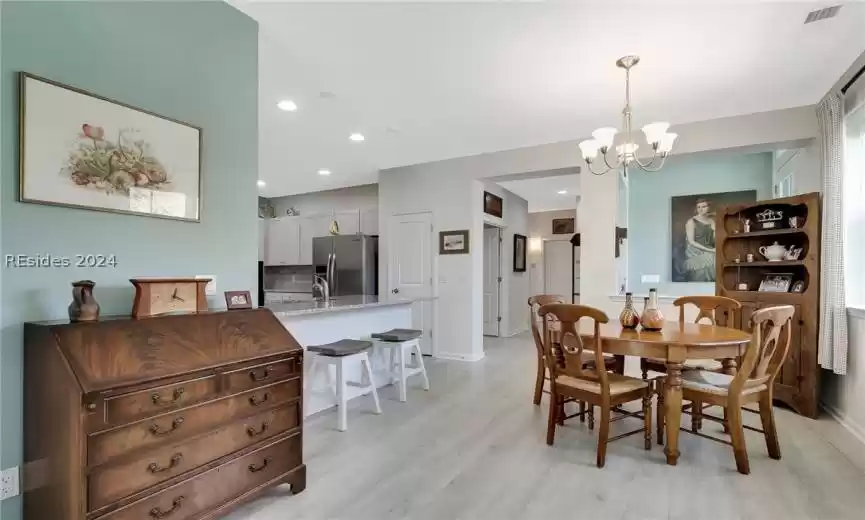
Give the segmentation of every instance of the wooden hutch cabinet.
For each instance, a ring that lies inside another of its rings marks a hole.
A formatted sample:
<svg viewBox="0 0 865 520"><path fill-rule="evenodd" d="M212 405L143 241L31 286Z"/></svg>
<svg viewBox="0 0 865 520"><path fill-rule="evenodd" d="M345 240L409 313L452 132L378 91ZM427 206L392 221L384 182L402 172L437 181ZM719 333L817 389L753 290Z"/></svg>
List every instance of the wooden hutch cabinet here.
<svg viewBox="0 0 865 520"><path fill-rule="evenodd" d="M732 326L750 330L750 317L757 309L777 305L791 305L796 309L792 324L790 353L776 381L774 397L802 415L817 418L818 412L820 370L817 354L819 317L820 277L820 200L818 193L721 207L716 216L716 294L736 299L742 303L741 316L735 317ZM796 259L786 257L772 261L759 252L761 247L771 247L776 243L788 250L802 248ZM774 276L790 280L787 292L772 292L760 289L765 278ZM753 255L753 261L747 262L748 254ZM723 323L728 323L728 317L722 317ZM745 232L747 220L750 227Z"/></svg>

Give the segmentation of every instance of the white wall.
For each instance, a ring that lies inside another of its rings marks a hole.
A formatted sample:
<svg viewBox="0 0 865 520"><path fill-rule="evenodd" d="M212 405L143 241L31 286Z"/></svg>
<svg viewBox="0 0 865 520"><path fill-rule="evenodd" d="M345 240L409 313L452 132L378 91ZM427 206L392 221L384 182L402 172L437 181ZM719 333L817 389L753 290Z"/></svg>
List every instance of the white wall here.
<svg viewBox="0 0 865 520"><path fill-rule="evenodd" d="M814 138L806 146L785 151L779 154L773 154L773 186L789 175L793 175L793 195L802 194L821 191L820 152L818 142Z"/></svg>
<svg viewBox="0 0 865 520"><path fill-rule="evenodd" d="M433 212L435 232L446 230L470 229L472 250L477 249L483 228L481 179L524 173L587 166L580 158L576 140L383 170L379 177L381 277L386 284L388 242L391 238L385 224L394 213L428 210ZM817 135L816 116L812 105L776 111L684 124L674 124L673 130L680 136L675 152L679 154L713 150L767 151L780 147L801 147ZM580 187L581 201L578 208L582 244L581 251L582 282L581 302L601 308L615 317L622 307L609 296L616 293L617 270L614 258L615 226L618 208L616 174L599 176L583 174ZM441 351L466 359L479 359L482 355L482 255L469 254L437 258L438 282L435 287L439 295L434 337ZM592 129L584 129L586 136Z"/></svg>
<svg viewBox="0 0 865 520"><path fill-rule="evenodd" d="M503 198L503 219L486 214L482 215L483 221L502 228L501 267L502 280L500 302L502 321L500 327L500 336L511 336L527 330L529 326L527 302L529 295L530 272L513 272L514 234L528 236L529 228L528 202L522 198L495 183L487 181L483 183L483 190ZM479 236L477 252L482 255L483 249ZM529 262L527 252L527 268Z"/></svg>
<svg viewBox="0 0 865 520"><path fill-rule="evenodd" d="M823 371L823 385L821 399L825 408L847 429L865 444L865 395L865 312L851 311L848 315L848 333L849 345L848 370L847 374L843 376L834 374L829 371Z"/></svg>
<svg viewBox="0 0 865 520"><path fill-rule="evenodd" d="M552 219L575 218L575 231L579 232L579 224L577 220L577 209L566 210L537 212L528 214L529 228L529 245L527 262L530 275L529 288L531 295L543 294L545 290L544 254L543 241L568 241L572 238L572 234L552 234Z"/></svg>
<svg viewBox="0 0 865 520"><path fill-rule="evenodd" d="M275 208L275 217L284 216L287 209L292 206L299 211L300 215L327 214L335 210L373 209L378 207L378 184L373 184L288 196L271 198L269 203Z"/></svg>

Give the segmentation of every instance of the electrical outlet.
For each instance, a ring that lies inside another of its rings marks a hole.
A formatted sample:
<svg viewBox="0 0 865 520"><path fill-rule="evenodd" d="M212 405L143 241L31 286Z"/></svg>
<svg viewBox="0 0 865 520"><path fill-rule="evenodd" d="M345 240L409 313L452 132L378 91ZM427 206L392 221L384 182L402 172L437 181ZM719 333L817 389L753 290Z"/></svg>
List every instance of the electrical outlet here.
<svg viewBox="0 0 865 520"><path fill-rule="evenodd" d="M0 472L0 501L17 496L19 493L19 470L17 466L15 467L9 468Z"/></svg>
<svg viewBox="0 0 865 520"><path fill-rule="evenodd" d="M214 296L217 294L216 285L216 275L196 275L195 278L197 279L208 278L212 280L206 284L205 288L205 292L206 296Z"/></svg>

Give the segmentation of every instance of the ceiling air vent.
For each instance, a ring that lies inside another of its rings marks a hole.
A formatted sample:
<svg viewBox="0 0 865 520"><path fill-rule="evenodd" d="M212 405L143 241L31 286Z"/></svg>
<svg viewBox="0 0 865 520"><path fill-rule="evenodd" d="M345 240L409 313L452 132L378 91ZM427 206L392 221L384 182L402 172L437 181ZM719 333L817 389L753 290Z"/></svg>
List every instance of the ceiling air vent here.
<svg viewBox="0 0 865 520"><path fill-rule="evenodd" d="M831 18L835 17L838 13L842 6L840 5L837 5L809 12L804 23L807 24Z"/></svg>

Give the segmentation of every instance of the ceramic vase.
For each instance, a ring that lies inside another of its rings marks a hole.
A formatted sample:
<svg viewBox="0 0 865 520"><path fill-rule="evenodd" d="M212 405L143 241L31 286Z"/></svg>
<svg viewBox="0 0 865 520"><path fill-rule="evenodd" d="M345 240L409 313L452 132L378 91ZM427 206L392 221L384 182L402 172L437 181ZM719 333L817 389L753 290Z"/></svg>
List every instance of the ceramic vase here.
<svg viewBox="0 0 865 520"><path fill-rule="evenodd" d="M626 299L625 306L620 315L619 320L623 328L628 329L634 329L639 325L640 319L639 315L633 305L632 293L628 292L626 295Z"/></svg>
<svg viewBox="0 0 865 520"><path fill-rule="evenodd" d="M641 323L644 330L653 331L658 331L662 329L665 319L659 307L657 293L655 289L650 289L649 297L642 315L641 318Z"/></svg>
<svg viewBox="0 0 865 520"><path fill-rule="evenodd" d="M99 316L100 307L93 294L94 282L89 280L84 280L71 283L73 287L72 293L74 297L68 308L70 321L75 322L97 321Z"/></svg>

